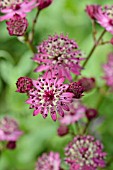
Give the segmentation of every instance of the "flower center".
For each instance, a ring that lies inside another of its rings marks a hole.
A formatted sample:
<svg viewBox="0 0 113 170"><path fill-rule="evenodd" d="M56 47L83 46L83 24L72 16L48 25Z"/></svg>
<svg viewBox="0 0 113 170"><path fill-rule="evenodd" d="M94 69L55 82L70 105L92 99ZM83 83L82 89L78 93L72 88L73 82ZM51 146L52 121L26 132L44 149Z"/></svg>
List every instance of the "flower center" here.
<svg viewBox="0 0 113 170"><path fill-rule="evenodd" d="M45 91L44 96L43 96L45 100L45 102L46 102L50 101L49 102L52 101L53 101L54 97L54 94L52 90L50 91Z"/></svg>
<svg viewBox="0 0 113 170"><path fill-rule="evenodd" d="M110 17L109 18L113 19L113 6L109 7L106 7L105 10L106 14Z"/></svg>

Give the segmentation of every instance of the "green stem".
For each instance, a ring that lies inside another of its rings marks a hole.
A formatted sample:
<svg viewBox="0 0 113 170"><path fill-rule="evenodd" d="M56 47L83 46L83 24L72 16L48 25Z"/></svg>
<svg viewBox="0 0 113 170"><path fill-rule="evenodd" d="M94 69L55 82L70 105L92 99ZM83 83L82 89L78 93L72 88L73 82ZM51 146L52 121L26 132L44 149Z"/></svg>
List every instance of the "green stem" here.
<svg viewBox="0 0 113 170"><path fill-rule="evenodd" d="M100 41L104 35L106 31L105 29L101 34L96 42L93 46L90 52L89 53L89 54L85 60L82 66L83 67L85 67L93 53L98 45Z"/></svg>
<svg viewBox="0 0 113 170"><path fill-rule="evenodd" d="M30 43L33 44L34 37L36 24L37 22L38 16L39 18L40 10L37 9L37 12L35 17L33 21L32 30L31 32Z"/></svg>

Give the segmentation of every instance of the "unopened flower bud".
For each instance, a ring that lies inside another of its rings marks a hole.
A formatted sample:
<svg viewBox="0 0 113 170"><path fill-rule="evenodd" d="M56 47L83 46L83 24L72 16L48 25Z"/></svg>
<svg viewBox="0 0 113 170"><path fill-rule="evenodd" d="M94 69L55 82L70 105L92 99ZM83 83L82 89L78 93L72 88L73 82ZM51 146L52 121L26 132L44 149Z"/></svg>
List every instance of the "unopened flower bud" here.
<svg viewBox="0 0 113 170"><path fill-rule="evenodd" d="M10 141L8 142L6 147L11 150L15 149L16 147L16 141Z"/></svg>
<svg viewBox="0 0 113 170"><path fill-rule="evenodd" d="M87 118L89 119L87 120L91 120L97 116L98 112L96 109L90 108L88 109L87 109L85 113Z"/></svg>
<svg viewBox="0 0 113 170"><path fill-rule="evenodd" d="M39 10L41 10L47 7L51 4L53 0L40 0L39 1L38 0L39 4L38 6Z"/></svg>
<svg viewBox="0 0 113 170"><path fill-rule="evenodd" d="M58 135L61 136L66 136L64 135L68 134L69 129L68 128L66 125L60 125L58 129L57 130Z"/></svg>
<svg viewBox="0 0 113 170"><path fill-rule="evenodd" d="M20 77L17 82L16 84L17 88L17 92L24 93L28 92L32 87L33 86L32 81L30 78L26 77Z"/></svg>

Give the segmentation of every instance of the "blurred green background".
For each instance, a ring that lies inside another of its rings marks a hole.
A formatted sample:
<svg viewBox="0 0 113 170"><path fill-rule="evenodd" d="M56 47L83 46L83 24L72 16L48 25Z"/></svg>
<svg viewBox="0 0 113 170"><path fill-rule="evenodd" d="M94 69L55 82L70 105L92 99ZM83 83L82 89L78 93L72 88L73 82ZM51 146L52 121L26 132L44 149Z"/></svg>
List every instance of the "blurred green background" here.
<svg viewBox="0 0 113 170"><path fill-rule="evenodd" d="M34 170L36 161L39 155L43 152L49 151L51 150L60 152L62 158L63 156L63 147L72 139L69 135L65 137L61 138L57 136L57 128L59 124L52 121L49 117L44 120L41 115L34 117L32 115L33 110L29 110L29 106L25 104L25 100L27 99L26 95L17 93L15 84L17 80L20 76L28 76L33 78L37 78L38 74L33 72L34 68L36 68L36 64L30 59L34 56L33 55L28 46L22 42L20 38L14 37L9 36L7 31L5 22L0 23L0 117L3 117L5 115L9 115L17 119L19 123L20 127L24 132L24 134L17 143L17 147L14 151L7 150L3 153L0 159L0 170ZM93 44L92 37L92 33L91 22L84 10L87 4L112 4L111 0L104 1L102 0L85 0L81 1L73 0L54 0L51 6L43 10L40 14L36 28L35 39L35 46L45 39L50 35L63 33L69 35L69 38L75 39L79 46L86 56L90 50ZM113 93L109 94L104 98L103 102L99 108L99 112L103 119L103 123L99 126L96 122L94 125L95 135L103 142L105 146L105 150L108 154L107 160L112 155L113 158ZM108 53L113 50L111 45L105 45L97 48L82 74L89 77L92 76L96 78L97 82L97 86L100 87L105 83L101 78L103 75L102 64L106 62ZM92 92L82 98L88 107L95 107L99 96L98 92L94 89ZM29 26L28 31L30 31L32 24L32 22L36 12L34 9L28 16ZM104 29L97 25L98 34L99 36ZM111 37L110 33L107 33L104 38L108 41ZM112 165L105 170L113 170L113 163Z"/></svg>

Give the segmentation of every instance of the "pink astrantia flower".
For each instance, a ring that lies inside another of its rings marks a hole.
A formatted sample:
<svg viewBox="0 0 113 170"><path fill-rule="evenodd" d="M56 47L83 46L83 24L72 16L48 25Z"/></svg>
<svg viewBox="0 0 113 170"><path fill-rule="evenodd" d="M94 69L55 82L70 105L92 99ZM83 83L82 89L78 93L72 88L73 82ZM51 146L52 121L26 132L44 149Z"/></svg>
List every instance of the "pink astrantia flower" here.
<svg viewBox="0 0 113 170"><path fill-rule="evenodd" d="M96 140L95 139L93 136L76 136L73 140L73 141L69 143L67 147L65 149L65 153L66 157L65 159L66 163L70 165L71 168L69 169L73 170L96 170L100 167L101 168L105 167L105 158L106 154L107 153L103 152L103 146L100 141ZM75 169L74 168L75 166Z"/></svg>
<svg viewBox="0 0 113 170"><path fill-rule="evenodd" d="M48 153L44 153L41 157L39 157L37 161L35 170L60 170L60 162L61 162L59 153L53 152L51 150L51 152L47 154Z"/></svg>
<svg viewBox="0 0 113 170"><path fill-rule="evenodd" d="M17 92L22 93L27 93L31 88L32 90L33 85L32 80L30 78L26 77L20 77L16 83L17 88Z"/></svg>
<svg viewBox="0 0 113 170"><path fill-rule="evenodd" d="M92 20L93 19L97 21L95 22L97 22L109 32L112 34L113 34L113 5L109 6L111 5L107 5L103 7L99 5L89 5L86 7L86 11Z"/></svg>
<svg viewBox="0 0 113 170"><path fill-rule="evenodd" d="M34 116L40 113L41 113L44 118L46 118L48 114L49 111L51 115L51 116L54 121L57 119L56 113L58 112L59 115L64 116L64 111L67 107L67 105L71 102L72 102L73 93L67 92L66 91L68 87L68 84L63 84L64 80L65 80L63 77L59 79L56 78L58 77L53 76L52 72L50 71L48 71L46 75L42 77L38 78L38 80L33 80L33 84L34 88L32 88L29 92L29 99L25 102L31 105L30 108L34 108L34 112L33 114Z"/></svg>
<svg viewBox="0 0 113 170"><path fill-rule="evenodd" d="M26 17L26 13L30 12L33 9L38 6L38 4L37 0L29 0L31 1L27 0L20 0L14 1L16 0L12 0L6 1L8 0L3 0L1 3L1 8L0 12L4 14L5 15L0 16L0 21L7 20L11 19L15 14L17 14L22 17Z"/></svg>
<svg viewBox="0 0 113 170"><path fill-rule="evenodd" d="M67 125L72 124L84 117L85 117L85 115L86 107L80 104L79 101L75 101L75 99L72 103L68 104L67 112L66 110L65 112L65 116L59 119L61 124L63 124Z"/></svg>
<svg viewBox="0 0 113 170"><path fill-rule="evenodd" d="M15 14L10 20L6 22L8 31L10 32L8 33L12 36L13 35L19 36L23 36L24 35L26 30L28 26L28 22L26 18L24 16L24 18L17 14Z"/></svg>
<svg viewBox="0 0 113 170"><path fill-rule="evenodd" d="M113 5L111 6L107 5L109 6L105 6L102 8L101 6L99 9L97 15L96 13L96 18L97 22L109 32L112 34L113 34Z"/></svg>
<svg viewBox="0 0 113 170"><path fill-rule="evenodd" d="M48 40L43 41L37 48L38 52L33 59L34 61L39 63L41 65L37 67L35 71L38 72L39 72L50 69L51 71L54 67L54 69L58 70L59 75L65 77L71 81L72 79L70 72L72 72L77 75L79 75L81 70L80 61L84 59L80 57L82 55L80 50L78 50L78 46L76 42L75 41L68 38L68 36L64 36L62 33L59 37L59 35L49 36Z"/></svg>
<svg viewBox="0 0 113 170"><path fill-rule="evenodd" d="M53 0L38 0L39 3L38 8L40 10L41 10L47 7L51 4Z"/></svg>
<svg viewBox="0 0 113 170"><path fill-rule="evenodd" d="M112 88L113 88L113 53L110 53L108 56L108 60L107 64L105 64L103 65L104 73L105 74L103 78L106 80L106 84Z"/></svg>
<svg viewBox="0 0 113 170"><path fill-rule="evenodd" d="M13 119L9 117L4 117L4 118L0 120L0 141L17 141L18 139L23 133L24 132L20 131L19 127L16 121L16 120Z"/></svg>

